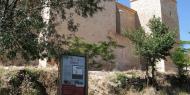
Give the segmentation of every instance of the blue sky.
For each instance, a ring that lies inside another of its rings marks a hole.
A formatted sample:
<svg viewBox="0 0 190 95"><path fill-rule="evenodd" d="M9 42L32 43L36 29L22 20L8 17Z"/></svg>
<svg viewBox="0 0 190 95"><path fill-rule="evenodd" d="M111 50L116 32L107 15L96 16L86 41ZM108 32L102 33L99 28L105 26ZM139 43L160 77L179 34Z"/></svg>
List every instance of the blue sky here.
<svg viewBox="0 0 190 95"><path fill-rule="evenodd" d="M180 36L181 40L190 40L190 34L187 32L190 32L190 0L177 0L178 13L180 28ZM127 6L131 6L130 5L128 0L119 0L117 1ZM188 47L190 47L189 45Z"/></svg>

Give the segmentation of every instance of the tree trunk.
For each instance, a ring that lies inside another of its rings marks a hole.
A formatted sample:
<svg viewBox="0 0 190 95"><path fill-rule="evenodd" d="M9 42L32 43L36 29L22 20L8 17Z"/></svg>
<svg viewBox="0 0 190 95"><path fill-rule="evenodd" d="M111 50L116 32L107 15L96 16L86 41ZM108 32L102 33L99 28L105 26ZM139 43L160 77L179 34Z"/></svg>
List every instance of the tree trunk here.
<svg viewBox="0 0 190 95"><path fill-rule="evenodd" d="M154 59L152 60L151 61L151 65L152 69L151 74L152 72L152 78L151 79L152 85L157 87L158 84L157 83L155 76L155 70L156 72L155 65L155 59Z"/></svg>
<svg viewBox="0 0 190 95"><path fill-rule="evenodd" d="M178 67L178 73L179 77L182 77L184 74L182 67Z"/></svg>
<svg viewBox="0 0 190 95"><path fill-rule="evenodd" d="M153 62L152 64L152 78L154 81L155 77L155 66Z"/></svg>
<svg viewBox="0 0 190 95"><path fill-rule="evenodd" d="M62 87L61 82L61 66L60 68L61 64L60 66L61 63L57 61L58 71L58 75L57 88L57 95L61 95L62 91L61 90Z"/></svg>
<svg viewBox="0 0 190 95"><path fill-rule="evenodd" d="M146 74L145 78L146 76L147 85L148 87L149 81L149 62L151 61L147 60L146 67Z"/></svg>

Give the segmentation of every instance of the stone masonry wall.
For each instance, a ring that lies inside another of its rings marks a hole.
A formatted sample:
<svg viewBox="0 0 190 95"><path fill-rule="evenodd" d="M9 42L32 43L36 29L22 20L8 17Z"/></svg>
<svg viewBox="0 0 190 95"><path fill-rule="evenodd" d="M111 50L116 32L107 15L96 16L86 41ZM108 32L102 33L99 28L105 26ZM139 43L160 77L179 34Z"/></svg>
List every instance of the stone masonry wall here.
<svg viewBox="0 0 190 95"><path fill-rule="evenodd" d="M177 1L175 0L161 0L162 17L162 21L171 29L169 30L176 30L177 32L177 36L176 41L179 41L180 40L179 31L178 33L179 29L179 23L178 19L177 6ZM174 70L175 66L170 58L168 57L166 62L165 60L165 66L167 71L171 71ZM174 48L178 46L177 43Z"/></svg>
<svg viewBox="0 0 190 95"><path fill-rule="evenodd" d="M140 68L138 55L137 57L134 50L134 46L132 46L130 41L124 37L117 33L116 28L117 17L116 16L116 4L115 0L114 0L110 2L102 2L102 4L101 4L104 8L105 9L95 14L94 15L93 17L83 18L75 14L73 15L74 21L74 22L79 23L78 31L75 34L79 37L85 38L83 39L88 42L94 43L102 41L106 41L108 36L112 37L118 44L123 46L124 47L119 47L115 49L114 53L116 58L115 57L115 61L116 67L115 65L115 70L121 70L138 69ZM68 31L67 27L67 23L62 23L56 27L60 34L70 34L72 33ZM135 28L135 20L134 15L130 15L132 16L128 18L132 18L130 21L134 23L129 23L128 22L128 20L122 21L129 25L128 26L128 28ZM67 10L70 11L72 10ZM133 20L134 17L134 22Z"/></svg>

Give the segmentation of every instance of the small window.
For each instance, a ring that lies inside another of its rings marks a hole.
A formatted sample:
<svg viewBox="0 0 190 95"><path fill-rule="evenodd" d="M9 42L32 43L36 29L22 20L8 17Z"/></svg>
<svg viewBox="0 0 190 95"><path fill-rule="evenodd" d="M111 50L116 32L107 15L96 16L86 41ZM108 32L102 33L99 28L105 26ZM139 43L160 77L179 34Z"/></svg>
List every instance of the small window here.
<svg viewBox="0 0 190 95"><path fill-rule="evenodd" d="M172 12L170 10L170 16L172 16Z"/></svg>

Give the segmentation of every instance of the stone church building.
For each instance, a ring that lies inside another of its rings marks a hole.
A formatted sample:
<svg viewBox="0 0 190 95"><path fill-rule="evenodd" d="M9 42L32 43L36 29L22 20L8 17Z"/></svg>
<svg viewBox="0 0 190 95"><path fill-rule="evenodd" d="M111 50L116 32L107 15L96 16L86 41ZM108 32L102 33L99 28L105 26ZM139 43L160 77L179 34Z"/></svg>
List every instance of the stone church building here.
<svg viewBox="0 0 190 95"><path fill-rule="evenodd" d="M132 45L132 42L122 35L122 31L123 32L127 30L133 30L142 27L144 28L146 32L150 32L148 26L147 28L147 24L154 14L156 17L160 17L162 21L163 22L171 29L178 29L179 25L178 23L177 6L177 1L175 0L130 0L130 3L131 7L128 7L121 4L114 0L110 2L106 1L101 3L104 8L104 10L97 13L92 17L86 18L84 18L74 15L74 18L75 22L80 23L80 27L78 28L78 32L76 32L76 35L85 39L86 41L94 43L95 42L105 41L108 40L108 37L112 37L118 44L123 46L124 47L119 47L115 49L114 53L116 58L115 59L115 69L118 70L139 69L143 68L142 67L140 57L136 54L134 45ZM167 71L173 70L173 65L171 61L170 61L163 60L158 63L158 70L162 72ZM61 33L70 34L68 33L72 33L67 30L67 24L64 23L57 26L56 29Z"/></svg>

